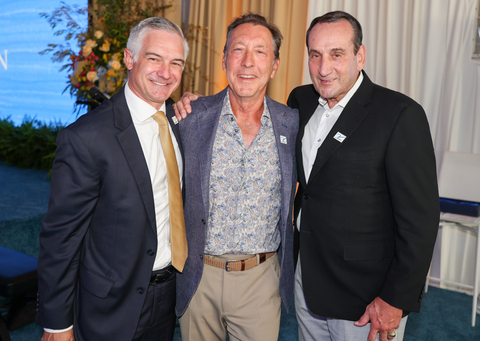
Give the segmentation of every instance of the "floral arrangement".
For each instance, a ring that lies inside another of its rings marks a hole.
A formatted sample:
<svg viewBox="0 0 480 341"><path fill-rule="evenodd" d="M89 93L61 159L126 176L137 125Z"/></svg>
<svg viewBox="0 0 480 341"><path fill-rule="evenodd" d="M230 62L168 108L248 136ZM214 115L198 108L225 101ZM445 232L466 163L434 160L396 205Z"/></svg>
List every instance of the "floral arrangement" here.
<svg viewBox="0 0 480 341"><path fill-rule="evenodd" d="M45 18L53 29L60 27L53 35L65 37L65 44L48 44L48 48L40 52L41 55L53 52L52 61L62 63L67 60L60 70L65 70L69 73L65 90L77 99L73 108L78 114L83 109L87 109L93 102L87 92L93 87L97 87L102 93L108 97L120 91L127 79L128 75L123 60L123 52L126 45L131 28L143 19L154 16L164 16L165 9L171 7L171 3L165 5L162 0L146 0L142 2L133 0L96 0L87 8L83 8L77 5L69 5L62 1L60 7L54 10L51 14L43 13L39 15ZM89 27L82 27L76 19L86 15L89 14Z"/></svg>
<svg viewBox="0 0 480 341"><path fill-rule="evenodd" d="M88 98L88 91L93 87L98 87L100 91L109 97L119 91L126 81L127 77L127 72L123 60L123 49L118 40L114 38L108 38L102 30L97 30L91 35L87 35L82 47L78 54L70 56L71 63L68 70L73 72L70 74L67 88L71 89L78 99L85 100Z"/></svg>

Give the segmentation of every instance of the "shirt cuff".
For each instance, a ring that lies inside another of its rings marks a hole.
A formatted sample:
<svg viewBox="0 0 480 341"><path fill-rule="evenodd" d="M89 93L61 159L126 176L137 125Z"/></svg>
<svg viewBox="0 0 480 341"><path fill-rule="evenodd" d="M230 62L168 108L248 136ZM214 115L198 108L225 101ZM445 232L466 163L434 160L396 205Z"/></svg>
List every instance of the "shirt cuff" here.
<svg viewBox="0 0 480 341"><path fill-rule="evenodd" d="M65 329L58 330L54 329L44 328L44 332L45 331L49 333L58 333L65 332L72 329L73 327L73 325L71 325L71 326Z"/></svg>

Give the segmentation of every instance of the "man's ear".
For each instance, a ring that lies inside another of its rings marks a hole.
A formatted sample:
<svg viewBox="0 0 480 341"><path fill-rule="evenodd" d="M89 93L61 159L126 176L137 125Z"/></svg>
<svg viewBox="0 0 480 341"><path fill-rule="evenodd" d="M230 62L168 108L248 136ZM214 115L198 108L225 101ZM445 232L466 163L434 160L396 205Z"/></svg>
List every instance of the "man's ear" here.
<svg viewBox="0 0 480 341"><path fill-rule="evenodd" d="M362 45L359 47L359 51L358 49L356 57L357 59L357 69L359 72L364 68L365 62L366 53L366 49L364 45Z"/></svg>
<svg viewBox="0 0 480 341"><path fill-rule="evenodd" d="M226 55L224 51L222 58L222 70L225 71L226 71Z"/></svg>
<svg viewBox="0 0 480 341"><path fill-rule="evenodd" d="M124 62L126 66L127 70L129 70L130 71L133 67L134 61L133 57L133 53L129 50L126 47L124 50Z"/></svg>
<svg viewBox="0 0 480 341"><path fill-rule="evenodd" d="M274 61L273 66L272 72L270 78L272 78L273 79L278 69L280 62L280 58L278 58Z"/></svg>

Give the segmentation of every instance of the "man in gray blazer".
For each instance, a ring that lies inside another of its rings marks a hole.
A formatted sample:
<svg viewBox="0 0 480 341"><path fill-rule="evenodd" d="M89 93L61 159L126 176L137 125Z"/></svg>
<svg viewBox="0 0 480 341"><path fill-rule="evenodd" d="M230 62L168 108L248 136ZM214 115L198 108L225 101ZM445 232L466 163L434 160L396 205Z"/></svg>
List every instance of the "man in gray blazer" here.
<svg viewBox="0 0 480 341"><path fill-rule="evenodd" d="M225 340L228 332L233 339L250 340L278 340L281 300L288 307L293 291L293 249L292 206L296 182L295 143L298 127L298 112L266 97L266 90L269 79L273 78L279 65L279 50L282 37L279 29L259 15L249 14L236 19L228 28L222 66L226 72L229 86L218 94L201 98L193 104L192 114L179 124L185 159L185 217L189 255L182 274L177 277L177 299L176 312L180 319L182 340Z"/></svg>

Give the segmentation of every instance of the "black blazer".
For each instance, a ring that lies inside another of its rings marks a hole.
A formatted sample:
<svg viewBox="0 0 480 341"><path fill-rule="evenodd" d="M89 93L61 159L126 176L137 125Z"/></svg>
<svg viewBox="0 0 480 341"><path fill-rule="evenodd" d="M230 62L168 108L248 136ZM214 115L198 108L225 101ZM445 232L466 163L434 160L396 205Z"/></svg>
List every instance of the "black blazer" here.
<svg viewBox="0 0 480 341"><path fill-rule="evenodd" d="M300 125L296 148L299 184L295 204L296 218L301 207L299 242L304 294L309 309L318 315L355 321L365 312L365 308L378 296L390 304L407 312L419 311L425 278L429 267L439 223L439 205L434 152L427 120L423 109L416 102L404 95L373 84L364 72L364 80L345 108L318 151L308 184L305 177L302 155L302 141L305 126L317 107L319 95L311 84L294 89L287 100L290 107L299 109ZM345 135L345 140L340 142L333 138L338 133Z"/></svg>
<svg viewBox="0 0 480 341"><path fill-rule="evenodd" d="M62 329L74 324L75 340L132 340L147 291L157 248L157 231L152 186L145 158L122 90L95 110L79 118L76 122L65 128L58 134L56 156L53 168L49 208L44 218L40 238L40 252L38 264L39 286L39 298L37 323L47 328ZM178 127L172 123L173 110L170 99L166 104L167 116L181 149Z"/></svg>

